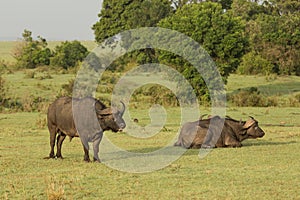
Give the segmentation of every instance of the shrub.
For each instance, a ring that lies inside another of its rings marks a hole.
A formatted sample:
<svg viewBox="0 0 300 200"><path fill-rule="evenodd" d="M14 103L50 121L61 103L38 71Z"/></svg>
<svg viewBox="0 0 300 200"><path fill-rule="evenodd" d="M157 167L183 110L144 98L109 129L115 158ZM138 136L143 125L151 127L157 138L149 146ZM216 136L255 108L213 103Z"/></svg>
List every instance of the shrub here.
<svg viewBox="0 0 300 200"><path fill-rule="evenodd" d="M294 107L299 107L300 105L300 94L295 94L297 95L293 95L293 96L289 98L289 106Z"/></svg>
<svg viewBox="0 0 300 200"><path fill-rule="evenodd" d="M53 56L51 59L51 65L63 67L65 69L71 68L76 66L79 62L84 60L88 54L89 53L86 47L82 45L79 41L74 41L72 42L66 41L62 43L62 44L55 47L55 51Z"/></svg>
<svg viewBox="0 0 300 200"><path fill-rule="evenodd" d="M49 65L50 63L50 58L52 55L51 49L47 48L47 43L46 39L42 38L43 37L38 36L38 40L34 40L32 37L32 32L27 30L24 30L23 35L22 33L23 39L21 42L16 45L13 51L13 55L17 61L16 66L19 68L36 68L37 66L44 65Z"/></svg>
<svg viewBox="0 0 300 200"><path fill-rule="evenodd" d="M271 63L267 60L258 55L253 52L251 52L243 56L242 61L240 65L237 70L238 73L240 74L247 75L266 74L271 74L272 72L273 67Z"/></svg>
<svg viewBox="0 0 300 200"><path fill-rule="evenodd" d="M34 77L39 80L52 79L53 78L49 72L45 73L44 73L39 76Z"/></svg>
<svg viewBox="0 0 300 200"><path fill-rule="evenodd" d="M32 79L35 78L35 71L26 71L25 74L24 78L28 79Z"/></svg>
<svg viewBox="0 0 300 200"><path fill-rule="evenodd" d="M6 86L5 85L5 80L1 75L0 73L0 107L2 107L6 99L7 90L8 90Z"/></svg>
<svg viewBox="0 0 300 200"><path fill-rule="evenodd" d="M75 80L74 79L70 79L68 82L68 83L62 85L61 89L57 95L57 97L66 96L71 96L73 92L73 88Z"/></svg>
<svg viewBox="0 0 300 200"><path fill-rule="evenodd" d="M250 87L252 88L244 89L239 89L236 93L229 95L229 99L235 106L246 107L258 107L277 106L278 104L278 99L275 97L267 97L261 94L260 93L256 87Z"/></svg>
<svg viewBox="0 0 300 200"><path fill-rule="evenodd" d="M158 85L154 84L150 84L143 87L139 88L133 93L132 98L134 101L138 102L142 99L147 101L147 103L154 104L160 104L166 106L178 106L179 104L178 100L177 100L176 96L172 91L165 87Z"/></svg>
<svg viewBox="0 0 300 200"><path fill-rule="evenodd" d="M35 112L33 111L41 112L45 112L46 106L48 104L44 102L48 102L48 100L42 97L38 97L31 95L26 95L20 99L21 107L22 111L27 112Z"/></svg>

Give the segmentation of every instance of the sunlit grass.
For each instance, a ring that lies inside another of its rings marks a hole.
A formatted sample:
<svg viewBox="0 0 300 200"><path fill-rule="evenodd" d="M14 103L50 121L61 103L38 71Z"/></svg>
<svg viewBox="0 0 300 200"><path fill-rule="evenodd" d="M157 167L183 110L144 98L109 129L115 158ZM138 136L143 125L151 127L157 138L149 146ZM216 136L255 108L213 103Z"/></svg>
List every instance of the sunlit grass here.
<svg viewBox="0 0 300 200"><path fill-rule="evenodd" d="M273 108L271 113L267 116L263 116L258 108L230 108L227 114L234 117L246 119L248 114L254 115L261 123L272 124L283 121L297 125L297 127L262 126L266 133L265 137L257 140L246 140L242 148L215 149L203 159L198 158L199 150L189 150L175 162L160 170L149 173L139 174L134 174L116 171L102 164L83 162L83 150L79 139L75 138L71 143L66 139L63 146L63 152L64 160L44 160L43 158L49 154L49 134L46 128L40 129L36 127L35 123L38 118L39 113L26 113L0 114L0 153L1 160L0 164L1 178L0 197L10 199L44 199L49 197L49 192L60 195L67 199L124 199L183 199L251 199L255 198L262 199L297 199L300 195L298 188L300 180L299 175L300 162L299 157L300 145L300 119L291 116L289 112L300 113L300 109ZM179 112L171 108L166 125L170 132L161 132L154 137L141 140L129 137L124 133L105 133L107 137L111 139L117 145L139 153L145 153L139 150L149 147L160 148L164 145L163 140L169 140L168 135L176 135L177 123L178 119L171 117ZM138 114L139 110L131 110L132 114L140 117L141 123L146 124L147 118L147 111L142 115Z"/></svg>

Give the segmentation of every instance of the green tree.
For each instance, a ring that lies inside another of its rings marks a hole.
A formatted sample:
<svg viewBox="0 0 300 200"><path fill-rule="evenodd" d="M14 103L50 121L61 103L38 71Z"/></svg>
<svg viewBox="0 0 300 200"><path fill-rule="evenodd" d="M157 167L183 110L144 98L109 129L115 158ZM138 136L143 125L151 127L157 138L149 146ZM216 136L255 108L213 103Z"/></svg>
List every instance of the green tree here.
<svg viewBox="0 0 300 200"><path fill-rule="evenodd" d="M239 64L241 58L245 52L247 45L247 41L244 35L244 24L240 19L235 17L229 12L224 11L220 3L204 2L202 3L192 4L188 4L177 10L175 14L162 20L159 24L160 27L167 28L181 32L192 38L202 46L215 62L224 81L226 83L227 78L231 72L235 71ZM210 99L209 91L201 76L198 71L185 60L175 55L168 52L160 51L159 57L159 61L175 67L177 71L183 74L193 87L194 91L201 101L202 100L206 101ZM216 84L221 85L216 82L211 84ZM197 60L201 58L193 58ZM214 82L214 80L210 80L210 82Z"/></svg>
<svg viewBox="0 0 300 200"><path fill-rule="evenodd" d="M238 73L243 74L251 75L258 74L268 75L268 74L272 73L273 65L267 60L261 57L261 55L257 54L254 52L249 52L249 53L244 56L243 55L242 61L240 65L237 70Z"/></svg>
<svg viewBox="0 0 300 200"><path fill-rule="evenodd" d="M162 20L159 24L159 26L175 30L185 34L189 36L199 43L208 53L213 58L217 65L222 76L226 77L237 68L240 62L240 58L244 55L247 45L247 41L244 35L244 24L240 19L235 17L229 12L224 12L221 5L217 3L205 2L198 4L190 4L186 5L180 9L173 15ZM173 60L179 60L173 57ZM162 57L167 58L163 54Z"/></svg>
<svg viewBox="0 0 300 200"><path fill-rule="evenodd" d="M171 2L167 0L104 0L101 12L98 16L99 16L100 20L94 24L92 28L95 34L95 38L98 43L102 42L106 39L111 37L123 31L136 28L143 27L154 27L162 19L171 14L173 10L171 6Z"/></svg>
<svg viewBox="0 0 300 200"><path fill-rule="evenodd" d="M274 13L274 14L281 15L286 15L298 13L300 12L300 4L299 0L267 0L269 1L264 1L265 5L266 5L270 8L271 8Z"/></svg>
<svg viewBox="0 0 300 200"><path fill-rule="evenodd" d="M75 67L78 63L79 61L83 61L89 53L86 47L81 44L80 42L75 40L71 42L67 41L66 41L59 45L55 47L53 58L51 58L51 65L63 67L63 68L67 69L71 67Z"/></svg>
<svg viewBox="0 0 300 200"><path fill-rule="evenodd" d="M257 73L257 70L252 69L260 69L266 73L291 74L295 74L299 75L300 62L299 58L300 52L300 35L299 31L300 21L300 2L297 0L274 0L258 1L238 0L234 0L230 12L235 16L240 17L246 22L246 28L245 32L247 37L249 40L249 45L248 54L242 59L243 61L238 72L253 73ZM253 58L252 62L249 61Z"/></svg>
<svg viewBox="0 0 300 200"><path fill-rule="evenodd" d="M300 59L300 32L299 28L300 24L300 14L276 15L271 15L261 14L256 20L251 22L247 30L247 34L248 33L252 51L256 52L256 54L260 54L263 58L267 60L274 66L272 71L279 74L295 74L299 75Z"/></svg>
<svg viewBox="0 0 300 200"><path fill-rule="evenodd" d="M37 40L32 39L32 32L28 30L25 29L22 35L23 37L22 41L16 46L14 50L13 55L17 61L16 66L22 68L34 68L40 65L49 65L50 63L50 58L52 54L49 48L47 48L47 43L46 39L45 39L40 36L39 35Z"/></svg>
<svg viewBox="0 0 300 200"><path fill-rule="evenodd" d="M233 0L230 12L235 16L240 17L244 20L248 22L248 21L256 19L258 15L264 13L264 14L268 14L272 13L272 9L269 8L263 4L259 4L256 2L251 1L247 0Z"/></svg>

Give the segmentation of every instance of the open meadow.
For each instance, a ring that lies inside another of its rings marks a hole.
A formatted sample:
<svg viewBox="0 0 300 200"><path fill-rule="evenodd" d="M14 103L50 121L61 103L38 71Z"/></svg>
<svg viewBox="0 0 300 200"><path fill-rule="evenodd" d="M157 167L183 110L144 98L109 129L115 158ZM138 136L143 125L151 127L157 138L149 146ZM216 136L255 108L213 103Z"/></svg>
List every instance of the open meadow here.
<svg viewBox="0 0 300 200"><path fill-rule="evenodd" d="M214 149L203 160L198 157L199 150L189 150L181 157L173 163L163 169L149 173L137 174L122 172L112 169L103 164L83 162L83 150L79 139L77 138L70 142L66 140L63 147L63 160L46 160L42 159L49 154L49 134L46 128L38 128L37 123L40 117L40 113L14 113L0 114L0 131L1 183L0 196L4 199L56 199L55 196L64 199L128 199L260 199L300 199L300 194L299 190L300 186L299 170L300 166L299 156L300 146L300 109L290 108L273 108L265 115L267 108L229 108L228 114L235 117L247 118L247 115L253 115L261 122L261 126L266 133L264 138L256 140L245 140L243 148L234 148ZM163 146L170 136L175 136L179 127L171 123L177 120L171 118L165 126L169 132L163 131L148 140L131 138L122 133L115 133L107 132L106 135L117 145L128 150L142 153L154 150ZM142 116L137 113L141 111L131 111L138 116L141 121L148 121L148 115ZM297 127L279 125L283 122L299 126ZM267 124L277 124L278 126L271 126Z"/></svg>
<svg viewBox="0 0 300 200"><path fill-rule="evenodd" d="M148 173L129 173L116 170L105 165L106 160L101 160L105 163L83 163L83 149L79 139L75 137L70 143L67 138L63 145L62 153L65 159L42 159L50 154L49 133L46 126L46 111L49 103L62 94L64 84L68 84L70 80L75 78L76 74L49 70L21 70L3 74L7 90L6 95L12 99L11 103L15 106L12 110L5 108L0 113L0 199L170 199L300 199L300 107L288 107L286 102L295 101L294 97L300 93L300 77L293 76L275 77L269 79L264 76L252 76L230 75L227 86L228 95L242 89L256 87L264 95L271 97L276 95L281 106L275 107L236 107L228 103L225 114L235 119L247 120L249 115L255 117L266 134L263 138L244 141L242 148L224 148L214 149L204 158L199 158L199 150L195 149L187 150L179 159L162 169ZM180 127L180 107L165 107L167 119L163 129L157 135L144 139L134 138L125 133L118 133L106 132L105 135L116 145L131 152L144 153L155 151L166 145L172 138L176 138ZM143 127L150 123L148 106L137 106L129 105L130 117L139 119L139 124ZM210 114L211 110L203 105L200 109L201 114ZM0 59L7 59L4 54L0 51ZM100 158L103 156L100 145ZM20 103L22 106L14 105Z"/></svg>

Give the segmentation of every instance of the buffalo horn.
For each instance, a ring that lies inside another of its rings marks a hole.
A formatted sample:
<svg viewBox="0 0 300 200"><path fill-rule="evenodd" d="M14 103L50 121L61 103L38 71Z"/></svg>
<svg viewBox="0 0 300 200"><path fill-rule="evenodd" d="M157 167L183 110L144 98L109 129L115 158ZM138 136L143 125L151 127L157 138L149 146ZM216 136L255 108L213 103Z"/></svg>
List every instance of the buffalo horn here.
<svg viewBox="0 0 300 200"><path fill-rule="evenodd" d="M122 105L123 106L121 111L120 112L122 117L125 111L125 107L126 109L124 102L122 101L120 101Z"/></svg>
<svg viewBox="0 0 300 200"><path fill-rule="evenodd" d="M252 119L251 119L247 121L246 122L243 126L243 128L247 129L253 125L255 122L256 124L256 121Z"/></svg>

